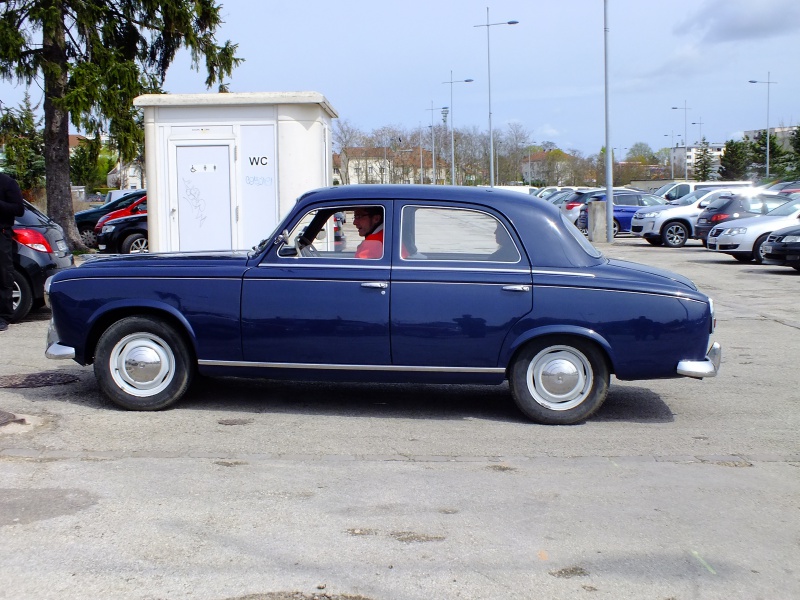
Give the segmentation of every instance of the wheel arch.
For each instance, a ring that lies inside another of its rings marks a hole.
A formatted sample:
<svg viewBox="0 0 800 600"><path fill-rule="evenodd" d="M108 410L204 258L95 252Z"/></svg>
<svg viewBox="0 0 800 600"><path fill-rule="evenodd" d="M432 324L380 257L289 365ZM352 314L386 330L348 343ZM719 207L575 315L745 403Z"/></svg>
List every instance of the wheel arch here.
<svg viewBox="0 0 800 600"><path fill-rule="evenodd" d="M548 338L571 338L592 343L600 350L610 373L616 373L613 358L614 354L609 342L595 331L581 327L571 326L547 326L534 329L516 339L509 349L505 366L507 376L518 355L528 343Z"/></svg>
<svg viewBox="0 0 800 600"><path fill-rule="evenodd" d="M679 223L683 225L687 228L688 236L690 239L694 233L694 228L690 220L686 217L672 217L664 221L659 230L659 236L664 237L664 231L670 224L675 223Z"/></svg>
<svg viewBox="0 0 800 600"><path fill-rule="evenodd" d="M176 333L182 337L191 353L193 361L197 361L196 337L193 328L183 315L169 307L154 305L138 305L134 306L123 306L105 307L103 311L92 316L84 350L84 364L93 364L95 355L97 344L103 333L114 323L124 318L136 316L157 318L172 326Z"/></svg>

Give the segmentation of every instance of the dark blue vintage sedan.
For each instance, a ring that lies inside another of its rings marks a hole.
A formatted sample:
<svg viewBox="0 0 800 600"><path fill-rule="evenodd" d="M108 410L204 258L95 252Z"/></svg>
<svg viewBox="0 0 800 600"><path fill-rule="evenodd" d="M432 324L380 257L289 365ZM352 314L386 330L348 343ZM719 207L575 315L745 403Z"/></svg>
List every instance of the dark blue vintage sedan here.
<svg viewBox="0 0 800 600"><path fill-rule="evenodd" d="M584 420L599 408L606 397L611 373L621 380L716 376L721 348L709 342L715 323L712 301L683 276L643 265L607 259L550 203L532 203L520 194L487 188L358 185L316 190L303 195L277 230L250 251L136 255L98 258L54 276L48 284L52 318L46 355L51 358L71 358L82 365L93 364L100 390L119 406L136 410L160 410L173 404L187 392L194 374L350 381L501 384L506 379L521 411L539 423L568 424ZM335 243L333 232L340 212L349 230L345 247Z"/></svg>

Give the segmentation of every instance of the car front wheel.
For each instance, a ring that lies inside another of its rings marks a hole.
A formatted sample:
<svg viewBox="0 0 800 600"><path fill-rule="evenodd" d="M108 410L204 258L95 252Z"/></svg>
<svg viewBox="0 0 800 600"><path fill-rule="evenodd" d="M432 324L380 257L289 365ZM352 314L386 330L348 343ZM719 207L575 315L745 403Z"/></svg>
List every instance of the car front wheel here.
<svg viewBox="0 0 800 600"><path fill-rule="evenodd" d="M511 367L509 381L513 397L519 409L534 421L544 424L571 424L587 419L599 409L607 395L609 383L609 369L604 356L597 346L586 340L559 336L531 342L518 353Z"/></svg>
<svg viewBox="0 0 800 600"><path fill-rule="evenodd" d="M141 316L123 318L109 327L100 337L95 354L94 371L101 391L116 404L126 409L145 411L164 409L179 400L189 387L194 373L194 361L185 340L172 326L160 319Z"/></svg>
<svg viewBox="0 0 800 600"><path fill-rule="evenodd" d="M666 224L662 231L662 237L665 246L672 248L679 248L685 245L689 235L689 231L685 225L679 222L671 222Z"/></svg>

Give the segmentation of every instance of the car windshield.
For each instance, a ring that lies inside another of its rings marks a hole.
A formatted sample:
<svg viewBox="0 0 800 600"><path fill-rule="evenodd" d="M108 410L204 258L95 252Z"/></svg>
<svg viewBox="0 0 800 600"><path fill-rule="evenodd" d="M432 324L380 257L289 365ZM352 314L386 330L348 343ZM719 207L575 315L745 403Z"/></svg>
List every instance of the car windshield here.
<svg viewBox="0 0 800 600"><path fill-rule="evenodd" d="M667 204L673 205L677 205L684 206L692 204L702 197L710 193L711 190L706 189L704 190L699 190L690 193L680 198L671 201Z"/></svg>
<svg viewBox="0 0 800 600"><path fill-rule="evenodd" d="M789 216L794 214L800 211L800 200L794 200L774 209L767 214L770 216Z"/></svg>
<svg viewBox="0 0 800 600"><path fill-rule="evenodd" d="M652 193L656 195L662 196L672 188L674 184L670 183L662 186Z"/></svg>

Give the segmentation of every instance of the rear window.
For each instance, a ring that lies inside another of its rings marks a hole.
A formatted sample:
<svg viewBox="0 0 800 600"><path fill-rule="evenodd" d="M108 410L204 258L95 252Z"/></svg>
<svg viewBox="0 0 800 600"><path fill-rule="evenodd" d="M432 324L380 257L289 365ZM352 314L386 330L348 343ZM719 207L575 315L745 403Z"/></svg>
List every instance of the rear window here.
<svg viewBox="0 0 800 600"><path fill-rule="evenodd" d="M25 202L25 211L23 215L15 218L15 225L24 226L39 226L51 224L51 220L43 213L30 203Z"/></svg>

